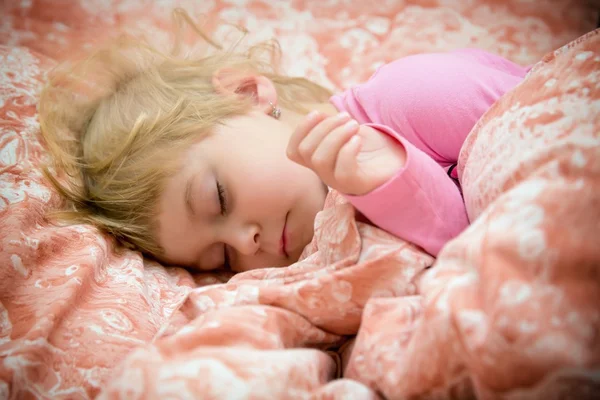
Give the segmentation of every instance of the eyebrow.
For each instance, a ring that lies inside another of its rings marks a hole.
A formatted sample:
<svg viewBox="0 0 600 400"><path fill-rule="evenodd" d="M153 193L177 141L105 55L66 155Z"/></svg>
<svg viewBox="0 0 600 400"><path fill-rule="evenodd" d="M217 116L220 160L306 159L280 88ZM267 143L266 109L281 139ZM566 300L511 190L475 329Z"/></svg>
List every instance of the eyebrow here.
<svg viewBox="0 0 600 400"><path fill-rule="evenodd" d="M194 174L187 182L185 192L185 201L188 212L192 215L196 215L193 205L191 197L191 189L195 176Z"/></svg>

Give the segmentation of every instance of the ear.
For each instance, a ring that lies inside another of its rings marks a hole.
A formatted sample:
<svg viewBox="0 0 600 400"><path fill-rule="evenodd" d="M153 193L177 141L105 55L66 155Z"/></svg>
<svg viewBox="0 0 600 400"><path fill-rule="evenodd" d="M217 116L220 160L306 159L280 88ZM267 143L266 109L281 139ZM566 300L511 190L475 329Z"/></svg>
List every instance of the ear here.
<svg viewBox="0 0 600 400"><path fill-rule="evenodd" d="M256 107L268 114L272 112L272 105L277 105L277 93L273 82L268 78L264 76L235 70L230 68L222 68L213 75L212 82L214 87L217 92L228 95L236 95L242 98L251 98Z"/></svg>

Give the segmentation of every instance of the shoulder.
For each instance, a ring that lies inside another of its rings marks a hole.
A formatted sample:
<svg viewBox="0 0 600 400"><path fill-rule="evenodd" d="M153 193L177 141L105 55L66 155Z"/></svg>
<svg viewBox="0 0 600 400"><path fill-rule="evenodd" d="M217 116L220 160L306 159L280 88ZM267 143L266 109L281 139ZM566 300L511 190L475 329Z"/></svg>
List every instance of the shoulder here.
<svg viewBox="0 0 600 400"><path fill-rule="evenodd" d="M400 90L404 93L409 93L417 96L434 91L438 94L440 90L449 89L455 89L458 82L470 79L477 73L481 67L480 63L474 58L466 56L460 52L450 52L446 53L427 53L404 57L384 65L378 69L368 81L358 87L359 92L379 92L380 94L392 96Z"/></svg>
<svg viewBox="0 0 600 400"><path fill-rule="evenodd" d="M504 64L521 68L487 52L475 49L464 49L441 53L424 53L403 57L382 66L365 82L342 92L332 97L331 101L338 109L348 111L361 122L376 121L388 114L398 120L402 114L411 113L411 115L429 118L434 113L451 109L460 109L478 107L484 109L508 88L521 78L513 75L513 71L508 71ZM520 69L517 75L522 75Z"/></svg>
<svg viewBox="0 0 600 400"><path fill-rule="evenodd" d="M444 91L453 91L457 89L462 81L468 80L470 76L478 73L479 63L476 59L460 52L449 52L447 53L426 53L407 56L396 60L379 67L373 75L365 82L342 92L336 96L346 97L350 96L362 103L369 103L374 102L380 105L389 101L400 102L408 99L412 103L420 98L430 96L434 94L438 95Z"/></svg>

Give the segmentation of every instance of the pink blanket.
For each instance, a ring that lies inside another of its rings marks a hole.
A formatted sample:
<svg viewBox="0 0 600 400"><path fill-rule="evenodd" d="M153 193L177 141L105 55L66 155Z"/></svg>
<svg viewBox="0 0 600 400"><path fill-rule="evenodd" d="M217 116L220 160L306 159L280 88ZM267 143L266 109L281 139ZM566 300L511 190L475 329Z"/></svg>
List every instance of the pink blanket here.
<svg viewBox="0 0 600 400"><path fill-rule="evenodd" d="M600 391L600 270L600 250L597 246L600 216L600 32L593 32L542 58L522 84L500 100L476 125L462 151L459 171L472 227L445 247L436 261L415 247L354 219L353 209L334 192L316 221L316 235L301 261L287 268L252 271L232 277L216 274L192 275L185 270L158 265L129 250L115 253L114 242L89 226L61 227L48 224L44 213L60 201L38 169L46 156L36 118L36 101L46 72L63 53L82 50L98 33L124 27L132 31L153 25L160 36L168 6L183 5L204 13L242 20L260 36L276 32L282 39L292 72L305 74L335 88L363 79L380 62L415 52L473 46L485 48L527 65L591 28L597 15L580 2L554 1L547 8L518 0L506 2L483 0L453 5L435 1L390 2L376 13L360 3L292 1L268 5L251 1L243 14L227 2L170 2L112 1L82 1L69 10L41 1L3 4L0 55L0 398L313 398L317 399L426 398L591 398ZM297 21L308 6L313 23L289 30L286 19ZM291 61L313 59L311 66Z"/></svg>

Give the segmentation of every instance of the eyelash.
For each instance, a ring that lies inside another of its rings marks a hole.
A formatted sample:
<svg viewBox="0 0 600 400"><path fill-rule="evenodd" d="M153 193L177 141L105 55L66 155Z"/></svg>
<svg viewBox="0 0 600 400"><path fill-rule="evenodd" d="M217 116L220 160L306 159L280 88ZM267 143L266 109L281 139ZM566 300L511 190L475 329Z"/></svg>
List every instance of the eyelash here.
<svg viewBox="0 0 600 400"><path fill-rule="evenodd" d="M227 212L227 199L224 187L223 186L218 180L216 183L218 195L221 211L221 215L225 216Z"/></svg>
<svg viewBox="0 0 600 400"><path fill-rule="evenodd" d="M219 181L216 181L217 190L221 211L221 215L225 216L227 213L227 199L225 190L223 186ZM227 250L227 245L223 244L223 248L224 260L223 267L226 269L230 269L230 263L229 256Z"/></svg>

